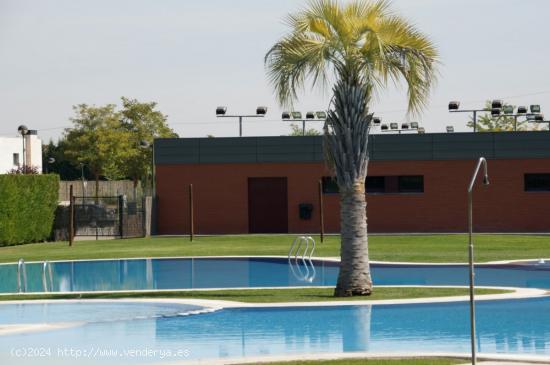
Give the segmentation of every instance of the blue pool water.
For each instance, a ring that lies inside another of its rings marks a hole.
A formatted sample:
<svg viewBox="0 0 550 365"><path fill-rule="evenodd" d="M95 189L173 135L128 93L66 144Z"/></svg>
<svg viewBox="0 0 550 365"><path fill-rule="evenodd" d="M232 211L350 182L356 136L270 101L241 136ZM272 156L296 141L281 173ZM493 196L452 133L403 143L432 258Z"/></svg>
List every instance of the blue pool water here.
<svg viewBox="0 0 550 365"><path fill-rule="evenodd" d="M179 259L150 259L58 262L52 263L53 292L170 289L207 288L309 286L331 286L335 284L338 271L337 263L318 260L314 261L316 276L311 282L301 280L297 273L306 271L305 267L290 267L287 259L263 258L183 258ZM468 271L465 265L405 265L373 264L372 269L374 285L466 285L468 281ZM476 285L542 288L550 288L550 264L540 265L528 264L498 265L478 265L476 269ZM0 265L0 293L17 292L16 264ZM43 292L42 271L42 264L27 264L27 292Z"/></svg>
<svg viewBox="0 0 550 365"><path fill-rule="evenodd" d="M78 359L78 363L120 364L131 363L159 363L187 359L235 358L240 357L332 352L446 352L469 353L468 307L467 302L395 305L224 309L213 313L183 316L177 314L190 308L176 304L152 305L148 311L145 304L138 305L139 313L147 312L147 318L130 320L124 309L135 310L134 304L87 303L87 312L110 313L114 306L121 306L102 320L90 320L84 325L60 330L4 336L0 338L0 364L73 364L77 360L62 351L70 349L83 353L94 352L95 356ZM480 352L526 354L550 358L550 297L525 300L484 301L477 304L477 324ZM79 319L83 308L73 304L27 304L22 305L6 304L0 305L0 323L25 322L29 313L41 313L35 318L45 323ZM49 351L50 356L14 358L13 350L23 348L41 348ZM141 351L141 356L121 355L126 351L136 350ZM166 315L156 318L152 315L158 310ZM115 350L121 356L111 356Z"/></svg>

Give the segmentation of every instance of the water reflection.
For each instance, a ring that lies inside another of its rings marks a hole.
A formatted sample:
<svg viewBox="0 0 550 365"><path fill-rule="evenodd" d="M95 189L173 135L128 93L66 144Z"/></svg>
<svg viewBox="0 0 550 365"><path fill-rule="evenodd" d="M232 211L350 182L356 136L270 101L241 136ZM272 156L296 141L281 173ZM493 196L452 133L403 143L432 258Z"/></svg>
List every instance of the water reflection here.
<svg viewBox="0 0 550 365"><path fill-rule="evenodd" d="M264 258L198 259L151 259L62 262L52 263L53 279L53 290L61 292L86 291L137 290L168 289L212 288L269 287L335 285L338 271L338 263L315 260L293 260ZM371 266L375 285L466 285L468 281L468 269L462 265L399 265L377 264ZM550 288L550 264L518 264L516 265L485 265L476 267L476 285ZM0 292L13 292L17 290L16 281L16 265L0 265ZM42 277L42 263L27 264L28 292L39 292L44 291Z"/></svg>

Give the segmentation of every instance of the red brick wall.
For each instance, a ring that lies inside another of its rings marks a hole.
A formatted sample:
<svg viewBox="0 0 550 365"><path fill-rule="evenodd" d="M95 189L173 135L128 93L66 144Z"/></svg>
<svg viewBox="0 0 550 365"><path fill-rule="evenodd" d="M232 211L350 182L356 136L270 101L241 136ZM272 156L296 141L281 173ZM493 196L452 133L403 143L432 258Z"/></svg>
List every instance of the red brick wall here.
<svg viewBox="0 0 550 365"><path fill-rule="evenodd" d="M211 164L161 165L156 167L156 175L158 202L158 234L181 234L189 232L188 198L188 186L191 182L194 186L195 218L195 232L201 234L248 233L248 210L247 177L288 177L289 233L319 232L318 179L330 175L322 163L310 164L275 163L270 164ZM424 175L424 194L397 194L367 195L367 211L369 232L464 232L467 228L467 187L475 166L475 160L454 161L406 161L370 162L369 171L370 176L415 175ZM524 192L524 173L550 173L550 159L526 160L489 160L490 187L483 187L479 182L474 191L474 221L476 231L495 232L550 232L550 192ZM339 195L324 195L325 225L326 232L337 232L339 228ZM313 219L308 221L300 220L298 214L298 203L310 203L314 205Z"/></svg>

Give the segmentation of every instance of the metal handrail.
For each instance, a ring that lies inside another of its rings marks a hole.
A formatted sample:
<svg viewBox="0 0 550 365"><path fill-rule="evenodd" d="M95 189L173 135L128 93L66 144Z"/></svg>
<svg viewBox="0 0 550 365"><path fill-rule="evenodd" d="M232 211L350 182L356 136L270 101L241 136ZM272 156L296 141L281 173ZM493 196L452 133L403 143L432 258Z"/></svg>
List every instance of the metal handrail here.
<svg viewBox="0 0 550 365"><path fill-rule="evenodd" d="M313 263L311 259L315 251L316 245L315 240L310 236L297 236L291 246L288 253L288 260L291 271L296 278L303 281L312 282L316 276L316 271ZM305 269L305 274L300 267L299 258L302 261ZM296 273L294 266L295 264L299 273ZM301 251L302 247L305 242L305 249ZM294 257L294 264L292 261L292 257Z"/></svg>
<svg viewBox="0 0 550 365"><path fill-rule="evenodd" d="M472 365L476 365L476 340L475 317L475 308L474 285L474 249L472 236L473 232L473 188L482 165L484 168L484 174L483 185L489 185L487 162L485 158L481 157L478 162L468 188L468 217L469 239L469 257L470 305L470 315L471 341Z"/></svg>
<svg viewBox="0 0 550 365"><path fill-rule="evenodd" d="M53 278L51 264L48 260L43 263L42 270L42 281L44 292L53 291ZM49 280L49 291L48 288L48 278Z"/></svg>
<svg viewBox="0 0 550 365"><path fill-rule="evenodd" d="M18 262L17 267L17 289L19 293L26 292L27 290L27 282L26 269L26 265L24 259L20 258Z"/></svg>

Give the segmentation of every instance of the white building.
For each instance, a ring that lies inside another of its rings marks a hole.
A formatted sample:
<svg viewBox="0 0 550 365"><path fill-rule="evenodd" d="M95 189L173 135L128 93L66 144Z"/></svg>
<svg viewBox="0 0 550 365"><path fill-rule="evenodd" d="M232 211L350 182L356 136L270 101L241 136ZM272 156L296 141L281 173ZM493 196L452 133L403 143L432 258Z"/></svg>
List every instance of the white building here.
<svg viewBox="0 0 550 365"><path fill-rule="evenodd" d="M19 136L9 137L4 137L0 136L0 174L4 174L17 167L25 165L29 166L36 167L41 174L42 170L42 143L35 130L29 130L29 133L24 138L25 142L23 145L23 137Z"/></svg>

